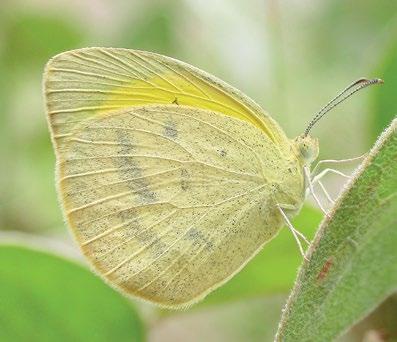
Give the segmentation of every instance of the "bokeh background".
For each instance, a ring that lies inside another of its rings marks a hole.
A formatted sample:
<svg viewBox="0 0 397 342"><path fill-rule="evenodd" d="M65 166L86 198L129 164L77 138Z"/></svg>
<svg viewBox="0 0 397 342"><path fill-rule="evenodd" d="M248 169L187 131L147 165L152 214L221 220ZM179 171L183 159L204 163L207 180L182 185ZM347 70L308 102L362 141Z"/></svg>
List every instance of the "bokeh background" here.
<svg viewBox="0 0 397 342"><path fill-rule="evenodd" d="M362 76L384 78L385 85L364 91L333 111L311 133L320 139L321 159L356 157L366 152L397 111L397 2L386 0L329 0L319 1L297 0L261 0L239 1L213 0L146 1L66 0L1 0L0 5L0 245L0 339L27 340L90 340L207 341L272 341L284 302L293 284L301 259L292 237L287 231L282 231L242 272L200 304L182 312L161 310L144 303L126 299L108 287L90 272L64 225L54 186L54 158L45 117L42 93L42 71L49 57L66 50L90 46L121 47L154 51L180 59L216 75L249 95L275 118L291 138L301 133L314 113L348 83ZM365 320L348 332L340 341L379 341L392 337L392 327L397 327L397 298L389 299ZM309 202L294 224L312 238L321 218L321 213ZM345 180L331 175L325 182L332 196L337 196ZM341 167L344 172L351 172L355 163Z"/></svg>

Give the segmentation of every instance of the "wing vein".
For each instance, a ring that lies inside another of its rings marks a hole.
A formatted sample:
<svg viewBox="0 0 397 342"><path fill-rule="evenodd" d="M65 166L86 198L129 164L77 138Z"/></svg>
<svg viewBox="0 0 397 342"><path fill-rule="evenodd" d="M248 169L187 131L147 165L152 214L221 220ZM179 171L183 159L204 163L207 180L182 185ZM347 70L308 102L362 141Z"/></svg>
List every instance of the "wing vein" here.
<svg viewBox="0 0 397 342"><path fill-rule="evenodd" d="M101 78L116 81L122 83L130 83L130 81L124 79L120 79L105 75L83 71L74 69L64 68L53 67L48 71L55 71L67 73L76 74L98 78ZM67 81L63 80L61 81L64 83L70 82L70 80Z"/></svg>
<svg viewBox="0 0 397 342"><path fill-rule="evenodd" d="M201 254L205 247L204 243L193 255L183 267L171 278L167 284L163 289L167 289L180 274L186 269L187 265L192 264L195 259ZM239 216L241 217L243 212L244 214L250 207L247 208L247 205L245 209L244 207L244 210L240 209L239 212ZM223 240L227 237L226 233L221 239L218 245L221 245ZM180 257L181 257L186 253L187 249L184 249L184 250ZM198 265L200 265L206 262L207 258ZM211 240L212 235L213 236L214 232L211 233L209 239ZM235 216L234 214L233 219L237 219L236 214Z"/></svg>
<svg viewBox="0 0 397 342"><path fill-rule="evenodd" d="M144 268L139 271L138 273L142 272L149 267L167 253L180 241L184 238L191 228L192 228L196 225L212 211L216 207L229 201L233 201L238 198L245 196L254 191L257 191L264 187L262 184L261 186L251 189L242 194L234 196L224 201L222 201L216 204L208 210L196 221L191 225L183 232L179 238L178 238L164 251L154 260L148 265ZM166 268L156 276L153 280L154 281L162 276L169 268ZM138 292L149 286L151 282L146 284L137 290ZM181 254L170 266L174 265L182 256L184 254Z"/></svg>
<svg viewBox="0 0 397 342"><path fill-rule="evenodd" d="M75 54L73 54L74 57L79 58L79 59L84 61L91 62L91 64L88 64L74 60L70 62L75 64L86 68L87 70L94 69L101 71L103 75L107 74L112 75L124 77L126 78L126 80L135 78L135 75L128 74L124 74L111 68L107 65L108 66L105 66L101 63L99 61L95 61L83 56Z"/></svg>
<svg viewBox="0 0 397 342"><path fill-rule="evenodd" d="M129 178L124 179L106 183L97 187L90 187L87 189L83 189L79 188L77 191L68 193L69 196L80 194L86 190L92 191L93 190L98 190L102 188L107 188L110 186L125 183L131 182L137 180L143 179L160 175L162 175L176 171L181 169L180 166L179 168L175 168L163 171L157 172L144 176ZM129 169L133 170L133 167ZM166 183L168 182L164 182L162 183Z"/></svg>
<svg viewBox="0 0 397 342"><path fill-rule="evenodd" d="M194 82L183 74L184 73L179 72L173 68L168 64L164 62L160 61L159 62L160 64L171 71L172 72L184 79L194 87L206 97L211 100L211 97Z"/></svg>
<svg viewBox="0 0 397 342"><path fill-rule="evenodd" d="M175 144L184 150L188 155L194 159L195 159L190 151L179 142L160 134L150 131L142 129L126 127L116 126L95 126L93 127L87 127L87 129L98 129L96 128L105 129L110 129L110 130L114 129L123 130L127 131L140 132L155 136L166 140L174 144Z"/></svg>
<svg viewBox="0 0 397 342"><path fill-rule="evenodd" d="M131 67L131 65L127 63L121 58L114 53L113 51L111 52L108 50L100 49L100 53L101 52L105 55L120 63L127 68L121 67L125 69L123 70L128 70L133 73L137 72L140 78L142 79L142 77L148 77L148 75L140 71L136 68L135 67ZM121 68L120 64L115 64L114 62L114 65L120 66ZM154 86L154 84L150 82L153 86Z"/></svg>
<svg viewBox="0 0 397 342"><path fill-rule="evenodd" d="M171 213L167 215L163 218L157 221L153 224L140 231L136 234L117 245L112 249L101 255L101 257L106 257L104 256L108 255L118 248L122 246L137 237L138 237L143 233L154 227L173 215L174 213L178 211L178 209L174 209ZM121 223L120 224L110 228L107 230L82 243L82 246L86 246L96 241L129 224L135 221L135 219L132 219Z"/></svg>
<svg viewBox="0 0 397 342"><path fill-rule="evenodd" d="M234 141L240 145L245 147L251 151L255 157L256 161L257 161L258 165L262 172L261 174L261 178L265 181L264 177L265 174L260 158L256 152L249 146L244 142L238 140L230 135L226 132L220 128L213 125L207 122L190 115L174 112L171 113L173 114L186 117L206 125L213 128L219 132L226 136L233 141ZM143 120L147 121L161 125L165 127L165 125L159 121L152 119L147 118L140 115L134 112L131 112L131 114L142 119ZM152 109L151 112L155 112Z"/></svg>
<svg viewBox="0 0 397 342"><path fill-rule="evenodd" d="M103 257L104 257L112 253L119 248L125 245L129 242L133 240L135 238L140 236L141 234L142 233L147 231L155 226L160 224L171 217L175 215L174 214L178 212L178 210L176 209L172 211L167 215L154 223L142 231L139 232L139 234L137 234L127 239L121 243L117 245L113 248L100 256Z"/></svg>
<svg viewBox="0 0 397 342"><path fill-rule="evenodd" d="M134 62L142 67L146 69L151 73L158 76L160 78L174 88L183 93L185 92L180 88L171 82L160 74L155 70L155 65L148 60L144 57L134 51L131 50L131 54L135 57ZM137 61L136 59L140 59L143 63L145 63L150 66L149 67ZM127 58L130 60L128 57Z"/></svg>

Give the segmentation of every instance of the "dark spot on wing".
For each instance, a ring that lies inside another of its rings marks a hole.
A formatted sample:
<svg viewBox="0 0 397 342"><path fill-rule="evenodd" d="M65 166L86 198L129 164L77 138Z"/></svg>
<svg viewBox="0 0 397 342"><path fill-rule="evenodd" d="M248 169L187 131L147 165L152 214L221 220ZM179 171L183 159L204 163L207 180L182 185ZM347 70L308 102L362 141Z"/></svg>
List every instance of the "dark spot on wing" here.
<svg viewBox="0 0 397 342"><path fill-rule="evenodd" d="M208 249L213 249L213 244L201 231L196 228L192 227L194 228L190 228L186 235L186 237L187 239L192 241L193 242L193 246L200 245L206 245L204 246Z"/></svg>
<svg viewBox="0 0 397 342"><path fill-rule="evenodd" d="M171 103L178 105L179 105L177 97L175 97L174 101Z"/></svg>
<svg viewBox="0 0 397 342"><path fill-rule="evenodd" d="M155 258L159 257L165 253L168 247L169 246L160 239L162 238L156 237L155 242L154 241L155 248L153 252L153 254L154 258Z"/></svg>
<svg viewBox="0 0 397 342"><path fill-rule="evenodd" d="M164 135L169 138L173 138L171 139L177 138L178 134L177 127L176 128L176 123L173 121L170 120L166 122L166 125L164 131Z"/></svg>
<svg viewBox="0 0 397 342"><path fill-rule="evenodd" d="M189 188L189 179L190 177L188 171L186 169L182 169L180 170L181 178L181 185L180 185L182 190L185 191Z"/></svg>
<svg viewBox="0 0 397 342"><path fill-rule="evenodd" d="M126 157L117 158L115 162L119 168L124 168L120 172L120 178L127 181L127 185L129 189L140 196L141 200L145 203L152 202L156 201L156 193L149 189L149 184L145 178L140 178L144 176L141 167L140 169L139 163L135 161L132 157L124 156ZM134 155L134 148L130 140L126 136L124 130L117 130L117 135L118 141L120 145L118 152L119 155Z"/></svg>
<svg viewBox="0 0 397 342"><path fill-rule="evenodd" d="M217 149L217 151L221 157L225 157L227 154L226 150L222 149Z"/></svg>
<svg viewBox="0 0 397 342"><path fill-rule="evenodd" d="M125 238L130 238L136 236L136 235L142 228L142 227L139 222L139 217L136 209L134 208L129 208L129 209L121 211L119 215L123 223L124 222L129 221L129 222L126 226L126 228L128 229L122 230L126 232L126 234Z"/></svg>
<svg viewBox="0 0 397 342"><path fill-rule="evenodd" d="M143 229L135 235L135 239L140 242L141 246L146 246L147 250L149 251L153 258L156 258L163 254L166 250L168 246L168 245L163 242L161 238L155 230L149 229L145 230L144 227Z"/></svg>

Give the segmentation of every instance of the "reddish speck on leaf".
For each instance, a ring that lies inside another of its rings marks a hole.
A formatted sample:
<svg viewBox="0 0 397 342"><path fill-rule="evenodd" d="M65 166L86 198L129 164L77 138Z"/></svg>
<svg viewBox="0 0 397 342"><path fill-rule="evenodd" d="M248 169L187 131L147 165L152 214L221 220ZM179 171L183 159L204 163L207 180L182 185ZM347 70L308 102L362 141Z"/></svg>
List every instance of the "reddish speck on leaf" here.
<svg viewBox="0 0 397 342"><path fill-rule="evenodd" d="M325 262L318 275L317 278L318 281L323 281L328 274L331 267L332 267L333 263L333 258L331 257L329 258L328 258L326 262Z"/></svg>

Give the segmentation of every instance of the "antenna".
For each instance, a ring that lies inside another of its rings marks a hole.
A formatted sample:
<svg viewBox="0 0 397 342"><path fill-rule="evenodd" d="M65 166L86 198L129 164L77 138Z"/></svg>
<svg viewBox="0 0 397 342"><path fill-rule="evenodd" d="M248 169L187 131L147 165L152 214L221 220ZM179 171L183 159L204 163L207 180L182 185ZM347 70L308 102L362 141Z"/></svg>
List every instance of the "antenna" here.
<svg viewBox="0 0 397 342"><path fill-rule="evenodd" d="M309 123L307 127L304 132L303 136L306 137L311 129L324 115L335 107L342 102L360 90L368 86L375 84L382 84L384 83L382 79L372 79L360 78L351 84L343 90L335 97L324 106L314 117Z"/></svg>

